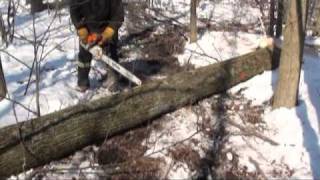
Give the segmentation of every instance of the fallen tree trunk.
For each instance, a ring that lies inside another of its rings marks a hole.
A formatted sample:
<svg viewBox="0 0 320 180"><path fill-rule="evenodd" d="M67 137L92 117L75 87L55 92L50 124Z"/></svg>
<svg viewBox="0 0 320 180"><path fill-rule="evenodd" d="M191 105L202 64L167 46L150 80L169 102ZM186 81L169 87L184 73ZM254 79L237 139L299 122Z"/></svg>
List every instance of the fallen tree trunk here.
<svg viewBox="0 0 320 180"><path fill-rule="evenodd" d="M129 92L125 92L109 97L102 98L98 100L82 104L29 121L4 128L0 130L0 177L6 177L50 162L64 157L88 145L102 141L107 136L111 136L128 130L149 121L183 106L194 103L204 98L214 94L219 93L264 71L278 67L278 58L273 58L273 51L269 49L260 49L255 52L223 62L194 70L177 74L166 79L148 83L136 88Z"/></svg>

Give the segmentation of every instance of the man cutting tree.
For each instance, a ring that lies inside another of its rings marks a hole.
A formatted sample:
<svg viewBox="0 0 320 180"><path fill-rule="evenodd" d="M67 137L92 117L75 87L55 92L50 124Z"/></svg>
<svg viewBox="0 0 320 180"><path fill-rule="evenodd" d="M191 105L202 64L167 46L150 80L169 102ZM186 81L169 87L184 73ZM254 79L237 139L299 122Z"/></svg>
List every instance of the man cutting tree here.
<svg viewBox="0 0 320 180"><path fill-rule="evenodd" d="M124 12L123 5L121 0L71 0L70 9L71 19L77 31L79 37L80 43L80 50L78 56L78 87L77 89L81 92L85 92L90 86L89 77L92 55L83 45L84 44L93 43L90 41L98 41L94 42L101 46L104 50L104 52L109 53L111 58L116 61L118 61L117 43L118 41L118 30L122 24L124 20ZM109 67L108 74L108 78L106 82L104 82L104 86L111 91L117 91L118 89L119 74L110 68Z"/></svg>

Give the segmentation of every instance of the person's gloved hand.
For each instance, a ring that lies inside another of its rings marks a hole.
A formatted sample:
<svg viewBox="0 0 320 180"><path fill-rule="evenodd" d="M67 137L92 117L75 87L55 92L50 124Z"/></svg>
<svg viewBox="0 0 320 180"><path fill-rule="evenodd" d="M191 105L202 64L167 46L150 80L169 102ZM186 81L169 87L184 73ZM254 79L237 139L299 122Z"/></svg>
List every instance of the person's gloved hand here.
<svg viewBox="0 0 320 180"><path fill-rule="evenodd" d="M101 33L102 38L100 42L99 41L99 45L102 45L109 41L113 38L115 31L114 29L108 26L109 27L106 27L102 34Z"/></svg>
<svg viewBox="0 0 320 180"><path fill-rule="evenodd" d="M80 41L84 42L82 43L87 43L87 39L89 35L88 29L84 27L80 28L77 30L77 31Z"/></svg>

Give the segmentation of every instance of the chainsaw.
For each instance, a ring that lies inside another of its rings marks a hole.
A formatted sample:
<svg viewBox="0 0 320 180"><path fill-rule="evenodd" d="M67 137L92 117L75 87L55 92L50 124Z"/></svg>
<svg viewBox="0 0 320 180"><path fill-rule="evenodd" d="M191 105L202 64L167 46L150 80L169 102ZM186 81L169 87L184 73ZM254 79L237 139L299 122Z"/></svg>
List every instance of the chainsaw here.
<svg viewBox="0 0 320 180"><path fill-rule="evenodd" d="M142 81L136 76L118 63L111 58L106 55L103 50L98 44L98 42L103 38L99 35L94 33L92 34L90 34L87 39L87 43L84 43L80 41L80 45L92 54L93 58L93 59L102 61L108 65L113 69L132 82L140 86L142 83Z"/></svg>

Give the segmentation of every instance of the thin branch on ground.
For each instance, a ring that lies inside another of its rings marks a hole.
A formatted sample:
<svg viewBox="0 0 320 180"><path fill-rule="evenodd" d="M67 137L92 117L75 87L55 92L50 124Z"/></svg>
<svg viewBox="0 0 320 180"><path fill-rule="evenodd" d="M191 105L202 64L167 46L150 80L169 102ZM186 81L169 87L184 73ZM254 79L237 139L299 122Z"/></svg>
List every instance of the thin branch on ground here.
<svg viewBox="0 0 320 180"><path fill-rule="evenodd" d="M13 103L13 104L17 104L18 105L29 112L30 112L35 115L37 114L37 113L26 106L19 102L15 100L10 98L11 97L0 97L2 98Z"/></svg>
<svg viewBox="0 0 320 180"><path fill-rule="evenodd" d="M159 153L166 150L172 148L170 147L174 147L185 142L190 140L196 135L201 132L198 130L197 131L193 133L193 134L186 138L182 140L176 142L172 144L162 148L158 150L151 153L145 155L145 157L153 155L157 153Z"/></svg>
<svg viewBox="0 0 320 180"><path fill-rule="evenodd" d="M263 171L260 167L258 162L251 157L249 157L249 161L254 165L257 171L263 178L264 179L268 179L264 172Z"/></svg>
<svg viewBox="0 0 320 180"><path fill-rule="evenodd" d="M247 127L243 127L243 126L237 123L232 120L228 119L226 122L231 125L237 128L243 132L246 136L254 136L271 144L272 145L276 146L280 145L279 143L275 141L270 138L263 135L252 129L248 129Z"/></svg>
<svg viewBox="0 0 320 180"><path fill-rule="evenodd" d="M8 56L20 63L29 69L30 69L32 68L21 60L14 56L10 53L3 49L0 49L0 52L7 54Z"/></svg>

